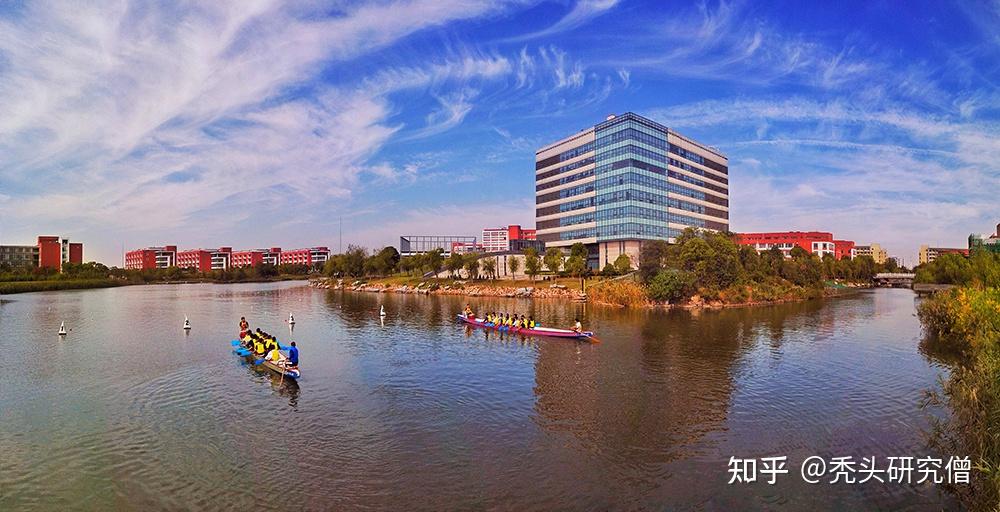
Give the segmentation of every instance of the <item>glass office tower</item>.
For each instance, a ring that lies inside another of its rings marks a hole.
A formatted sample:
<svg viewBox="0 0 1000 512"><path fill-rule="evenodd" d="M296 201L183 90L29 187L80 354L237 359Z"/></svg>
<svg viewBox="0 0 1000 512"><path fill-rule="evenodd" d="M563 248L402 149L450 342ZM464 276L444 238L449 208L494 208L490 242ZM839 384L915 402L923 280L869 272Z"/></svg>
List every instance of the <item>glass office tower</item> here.
<svg viewBox="0 0 1000 512"><path fill-rule="evenodd" d="M728 227L728 159L717 150L693 141L660 124L632 113L609 117L606 121L538 150L536 154L536 219L537 237L549 247L567 247L578 242L588 245L591 267L600 268L623 253L628 254L636 265L642 240L660 239L671 240L687 227L726 231Z"/></svg>

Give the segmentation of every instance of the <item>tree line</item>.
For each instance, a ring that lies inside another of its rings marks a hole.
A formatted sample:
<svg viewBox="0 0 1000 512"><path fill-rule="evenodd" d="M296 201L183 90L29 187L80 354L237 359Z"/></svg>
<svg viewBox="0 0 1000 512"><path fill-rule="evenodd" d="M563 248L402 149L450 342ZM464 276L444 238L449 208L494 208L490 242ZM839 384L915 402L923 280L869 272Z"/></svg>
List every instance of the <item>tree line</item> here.
<svg viewBox="0 0 1000 512"><path fill-rule="evenodd" d="M400 274L416 276L446 272L453 278L465 277L475 279L495 279L499 277L495 258L478 253L459 254L455 253L445 256L443 249L436 249L425 253L403 256L391 245L372 253L364 247L352 245L342 254L331 255L322 272L329 277L382 277ZM533 280L545 271L562 276L582 277L593 274L587 264L588 250L584 244L578 243L571 247L568 255L558 248L550 248L541 254L533 248L524 249L523 256L507 258L507 269L514 275L522 271ZM623 254L612 264L607 265L601 273L608 276L625 274L632 271L632 263L628 256Z"/></svg>
<svg viewBox="0 0 1000 512"><path fill-rule="evenodd" d="M61 272L55 269L34 267L14 267L7 265L0 265L0 282L93 280L102 279L114 279L134 284L194 280L204 280L220 282L233 282L274 278L282 276L305 276L313 270L310 266L301 264L283 264L279 265L263 264L252 267L242 267L204 272L191 268L170 267L138 270L107 266L97 262L78 263L63 263Z"/></svg>
<svg viewBox="0 0 1000 512"><path fill-rule="evenodd" d="M915 270L915 282L920 283L951 284L960 286L975 284L988 287L1000 287L1000 254L984 250L976 250L968 257L953 253L942 254L932 261L918 266Z"/></svg>
<svg viewBox="0 0 1000 512"><path fill-rule="evenodd" d="M644 241L640 253L638 274L642 283L646 285L650 299L662 301L676 301L688 298L696 293L711 298L726 292L737 295L746 294L746 288L794 286L813 289L822 287L825 280L868 281L878 272L899 270L894 259L885 264L878 264L869 256L837 260L830 254L821 258L797 246L790 251L790 258L786 258L781 250L775 246L759 254L752 246L738 245L732 233L702 231L689 228L683 231L672 245L660 240Z"/></svg>

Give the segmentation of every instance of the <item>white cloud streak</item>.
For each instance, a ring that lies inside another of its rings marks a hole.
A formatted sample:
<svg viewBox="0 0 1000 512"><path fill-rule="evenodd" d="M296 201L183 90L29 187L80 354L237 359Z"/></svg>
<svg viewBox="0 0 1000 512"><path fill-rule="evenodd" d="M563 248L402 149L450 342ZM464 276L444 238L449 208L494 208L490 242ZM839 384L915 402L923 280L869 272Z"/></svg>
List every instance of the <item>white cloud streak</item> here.
<svg viewBox="0 0 1000 512"><path fill-rule="evenodd" d="M15 15L0 21L0 164L0 186L18 193L16 208L0 203L6 224L29 235L45 230L91 233L91 240L118 248L102 235L153 244L193 223L216 236L241 219L263 218L275 224L334 198L348 197L365 174L364 162L401 128L389 121L394 111L388 96L398 90L444 80L489 79L505 75L511 69L505 58L473 56L387 72L355 87L322 88L311 96L284 98L285 91L308 82L327 63L345 62L423 29L459 19L482 16L504 6L493 2L460 0L397 1L349 7L336 16L323 15L331 6L324 3L290 4L269 0L238 2L156 4L124 2L110 4L50 5L29 3ZM466 98L442 98L442 112L431 120L438 131L458 124L471 107ZM95 250L92 243L87 255L117 261L108 251Z"/></svg>

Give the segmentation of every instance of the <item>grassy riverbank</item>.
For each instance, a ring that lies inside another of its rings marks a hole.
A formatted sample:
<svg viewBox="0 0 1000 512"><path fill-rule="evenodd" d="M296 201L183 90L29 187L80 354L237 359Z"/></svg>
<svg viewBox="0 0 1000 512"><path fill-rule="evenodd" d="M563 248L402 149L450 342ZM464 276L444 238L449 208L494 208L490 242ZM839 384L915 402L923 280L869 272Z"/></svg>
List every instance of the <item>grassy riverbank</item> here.
<svg viewBox="0 0 1000 512"><path fill-rule="evenodd" d="M45 268L20 268L16 269L0 266L0 294L10 294L31 292L114 287L129 285L157 284L210 283L236 283L267 282L309 279L312 269L304 265L261 265L250 268L233 268L208 272L200 272L194 269L176 267L136 270L108 267L100 263L91 262L83 264L64 263L62 272Z"/></svg>
<svg viewBox="0 0 1000 512"><path fill-rule="evenodd" d="M129 283L116 279L49 279L51 280L19 281L0 282L0 294L11 294L46 291L105 288L127 285Z"/></svg>
<svg viewBox="0 0 1000 512"><path fill-rule="evenodd" d="M938 426L933 439L944 452L970 456L976 468L971 487L954 489L968 508L976 510L1000 510L1000 258L987 254L980 254L966 261L950 258L926 267L917 275L946 275L958 288L938 293L918 306L919 317L929 336L925 342L930 351L947 355L952 367L951 377L944 383L944 395L953 412L950 420ZM940 272L951 267L960 268L958 272Z"/></svg>
<svg viewBox="0 0 1000 512"><path fill-rule="evenodd" d="M690 308L711 307L715 308L771 304L811 299L845 292L844 288L802 287L781 279L773 279L762 283L754 282L739 284L718 292L703 289L704 296L696 294L674 302L658 301L652 298L650 287L629 276L618 279L599 277L588 277L581 282L580 278L557 277L541 280L471 280L394 276L354 281L343 281L342 286L359 291L402 293L421 293L476 296L524 297L552 299L578 300L585 295L588 301L597 304L618 307L669 307ZM318 281L313 284L324 288L338 287L335 280Z"/></svg>

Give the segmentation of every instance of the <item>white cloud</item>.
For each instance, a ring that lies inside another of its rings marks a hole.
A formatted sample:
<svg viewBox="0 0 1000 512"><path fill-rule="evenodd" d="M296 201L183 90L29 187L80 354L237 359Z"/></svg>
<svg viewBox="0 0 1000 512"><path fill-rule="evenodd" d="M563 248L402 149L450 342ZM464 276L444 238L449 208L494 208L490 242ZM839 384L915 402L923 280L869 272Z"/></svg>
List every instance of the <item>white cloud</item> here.
<svg viewBox="0 0 1000 512"><path fill-rule="evenodd" d="M593 19L607 12L618 4L620 0L578 0L569 12L562 18L554 24L547 28L536 32L509 39L508 41L520 41L550 36L556 34L571 30L581 26Z"/></svg>
<svg viewBox="0 0 1000 512"><path fill-rule="evenodd" d="M54 5L27 4L16 16L0 19L0 137L0 182L19 191L16 210L1 202L6 225L20 226L26 237L42 231L89 234L92 240L125 237L133 240L156 233L150 243L193 223L218 237L242 219L265 219L264 224L275 225L335 198L349 197L365 172L364 162L401 127L390 122L394 109L387 95L404 88L425 86L439 80L491 79L510 72L506 58L468 55L418 67L394 69L354 88L320 86L313 96L289 99L281 96L286 89L309 83L326 63L347 61L430 26L487 14L507 5L483 0L404 0L351 7L335 17L325 16L326 3L291 4L268 0L242 2L161 4L133 3ZM460 122L472 106L466 98L443 97L438 127L446 128ZM88 245L88 256L117 262L117 247Z"/></svg>
<svg viewBox="0 0 1000 512"><path fill-rule="evenodd" d="M713 133L716 139L700 139L721 146L731 157L732 228L741 231L790 230L833 230L835 235L862 243L879 242L914 265L919 244L964 246L970 226L990 226L995 223L996 209L993 191L1000 189L1000 125L935 116L900 106L881 108L871 104L838 100L827 102L794 98L774 101L760 100L702 101L652 112L652 117L687 134ZM767 124L766 134L760 131L761 122Z"/></svg>

